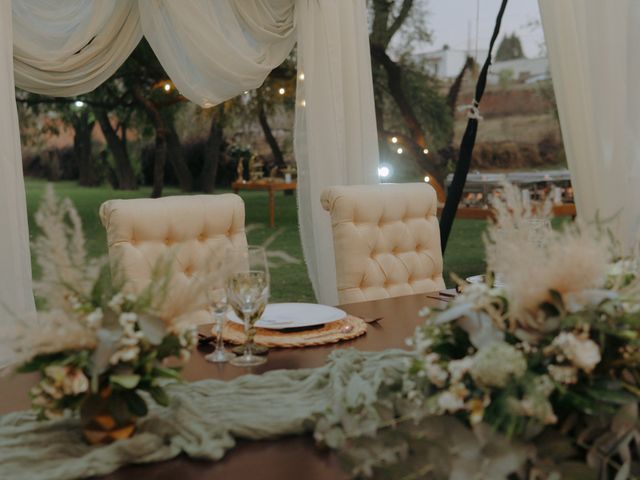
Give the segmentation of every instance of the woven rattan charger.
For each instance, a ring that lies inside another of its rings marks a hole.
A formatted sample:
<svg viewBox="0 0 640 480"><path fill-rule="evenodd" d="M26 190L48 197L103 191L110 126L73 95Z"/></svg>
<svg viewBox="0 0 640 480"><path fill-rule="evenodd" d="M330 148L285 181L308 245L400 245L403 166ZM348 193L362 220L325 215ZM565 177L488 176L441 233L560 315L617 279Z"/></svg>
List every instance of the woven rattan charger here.
<svg viewBox="0 0 640 480"><path fill-rule="evenodd" d="M328 344L356 338L366 333L367 325L365 321L352 315L348 315L343 319L326 324L319 328L314 328L302 331L286 332L270 329L258 328L254 340L256 344L268 347L287 348L304 347ZM245 339L244 329L242 325L227 320L223 332L223 339L227 342L239 345L244 343ZM211 333L215 336L215 330Z"/></svg>

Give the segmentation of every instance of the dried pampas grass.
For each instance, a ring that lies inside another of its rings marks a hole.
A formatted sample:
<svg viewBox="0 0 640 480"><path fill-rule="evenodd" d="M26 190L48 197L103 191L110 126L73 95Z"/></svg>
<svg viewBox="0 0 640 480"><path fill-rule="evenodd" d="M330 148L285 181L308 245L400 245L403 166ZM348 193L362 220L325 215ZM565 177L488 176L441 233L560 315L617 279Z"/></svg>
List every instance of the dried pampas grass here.
<svg viewBox="0 0 640 480"><path fill-rule="evenodd" d="M32 251L41 270L41 276L39 281L34 282L34 290L37 296L45 300L49 309L71 310L74 302L79 298L88 297L100 274L102 268L105 264L105 258L89 259L85 247L85 238L80 218L70 199L58 199L51 184L47 184L40 206L35 214L35 221L41 232L32 243Z"/></svg>
<svg viewBox="0 0 640 480"><path fill-rule="evenodd" d="M538 313L541 304L552 301L552 290L563 296L587 289L601 287L605 281L610 262L611 244L606 236L578 221L564 227L561 231L536 227L535 240L531 237L531 226L534 221L548 219L551 206L549 202L536 212L523 206L519 189L510 184L505 184L502 196L494 200L496 222L489 226L485 239L488 271L499 274L505 285L504 290L510 306L508 321L512 329L517 327L541 329L544 321Z"/></svg>

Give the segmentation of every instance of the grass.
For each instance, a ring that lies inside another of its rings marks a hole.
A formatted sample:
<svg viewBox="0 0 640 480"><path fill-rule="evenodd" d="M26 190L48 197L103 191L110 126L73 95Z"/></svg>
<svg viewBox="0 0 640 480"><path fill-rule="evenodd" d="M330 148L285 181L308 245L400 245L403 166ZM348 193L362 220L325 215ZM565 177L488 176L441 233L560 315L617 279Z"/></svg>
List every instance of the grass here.
<svg viewBox="0 0 640 480"><path fill-rule="evenodd" d="M261 244L269 242L268 251L280 251L295 259L298 263L291 263L275 258L271 273L272 279L272 301L315 301L315 299L303 260L302 248L300 243L297 219L297 206L295 196L276 195L276 229L270 229L267 224L267 196L265 192L241 192L246 210L247 237L250 244ZM58 196L71 198L82 218L89 255L98 256L107 254L105 232L99 220L98 209L102 202L115 198L130 198L149 197L150 188L142 188L137 191L117 191L104 187L87 188L78 186L72 182L57 182L54 187ZM445 279L449 279L449 272L455 272L462 277L484 272L484 252L481 237L487 222L477 220L457 220L454 225L445 257ZM32 218L39 204L46 182L33 179L26 179L26 192L31 236L39 234ZM165 189L165 195L175 195L180 193L175 189ZM38 277L38 268L34 261L34 277ZM224 193L222 189L216 193Z"/></svg>

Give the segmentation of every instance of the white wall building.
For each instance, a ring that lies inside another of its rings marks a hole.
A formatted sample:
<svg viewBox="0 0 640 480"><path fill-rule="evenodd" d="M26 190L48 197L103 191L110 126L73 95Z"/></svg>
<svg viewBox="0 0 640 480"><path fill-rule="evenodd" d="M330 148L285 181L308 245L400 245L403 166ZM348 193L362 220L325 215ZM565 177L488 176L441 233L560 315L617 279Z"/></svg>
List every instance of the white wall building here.
<svg viewBox="0 0 640 480"><path fill-rule="evenodd" d="M489 69L488 82L492 84L498 84L502 71L510 71L510 79L519 82L531 83L550 78L548 60L545 56L538 58L524 58L493 63ZM468 55L476 57L476 52L458 49L445 48L431 52L416 54L423 59L429 72L436 77L443 79L451 79L456 77L462 69ZM486 58L487 50L479 50L476 61L482 66Z"/></svg>
<svg viewBox="0 0 640 480"><path fill-rule="evenodd" d="M467 56L470 54L475 57L475 51L471 52L464 50L452 49L446 47L440 50L426 53L418 54L425 61L428 71L433 75L441 79L454 78L459 74L465 63ZM483 63L487 54L487 50L478 50L478 59L479 63Z"/></svg>
<svg viewBox="0 0 640 480"><path fill-rule="evenodd" d="M510 71L509 75L510 79L517 82L532 83L550 78L549 67L549 63L546 57L538 58L524 58L498 62L491 65L487 79L488 83L495 84L499 83L501 72Z"/></svg>

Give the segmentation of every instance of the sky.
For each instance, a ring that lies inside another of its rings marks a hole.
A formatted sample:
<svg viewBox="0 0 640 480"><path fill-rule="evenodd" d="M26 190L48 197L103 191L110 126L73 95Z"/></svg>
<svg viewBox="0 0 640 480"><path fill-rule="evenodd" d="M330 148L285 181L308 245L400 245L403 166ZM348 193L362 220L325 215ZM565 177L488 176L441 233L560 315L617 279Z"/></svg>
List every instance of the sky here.
<svg viewBox="0 0 640 480"><path fill-rule="evenodd" d="M451 48L467 50L468 36L471 27L471 47L475 50L476 36L476 15L478 1L480 6L479 10L478 47L487 50L500 6L502 0L422 0L426 5L429 13L427 19L428 27L433 33L433 41L430 45L426 45L420 49L426 51L440 50L444 44L448 44ZM520 37L525 55L529 57L540 57L541 47L544 41L537 0L509 0L506 8L501 27L499 40L506 33L514 32ZM535 27L527 26L533 22L537 23Z"/></svg>

